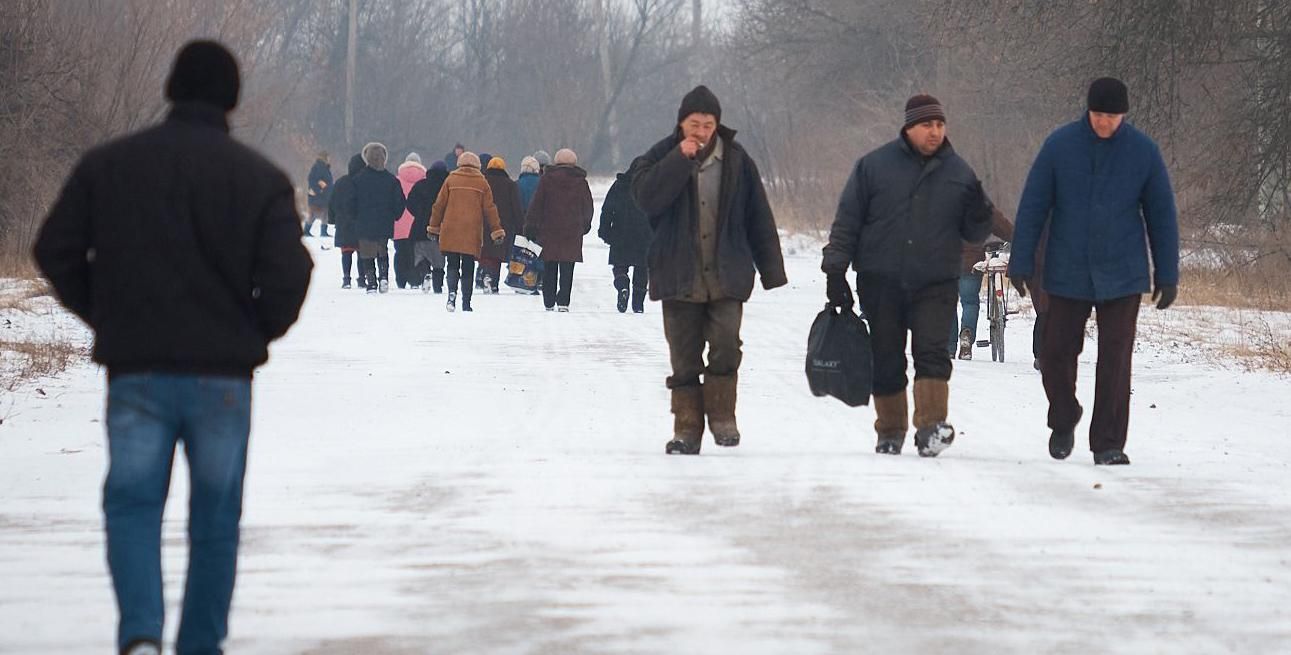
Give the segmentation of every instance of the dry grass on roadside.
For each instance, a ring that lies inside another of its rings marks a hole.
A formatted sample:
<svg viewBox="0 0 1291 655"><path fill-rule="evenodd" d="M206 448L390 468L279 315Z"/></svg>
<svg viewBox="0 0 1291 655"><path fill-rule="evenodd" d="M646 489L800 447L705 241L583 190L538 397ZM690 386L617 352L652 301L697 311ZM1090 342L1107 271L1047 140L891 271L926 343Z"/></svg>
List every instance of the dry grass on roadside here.
<svg viewBox="0 0 1291 655"><path fill-rule="evenodd" d="M26 381L56 375L86 356L85 347L67 342L11 340L0 339L0 388L10 392Z"/></svg>
<svg viewBox="0 0 1291 655"><path fill-rule="evenodd" d="M1181 271L1180 293L1178 303L1182 305L1198 305L1256 309L1270 311L1291 311L1291 266L1278 266L1271 262L1237 268L1189 268Z"/></svg>

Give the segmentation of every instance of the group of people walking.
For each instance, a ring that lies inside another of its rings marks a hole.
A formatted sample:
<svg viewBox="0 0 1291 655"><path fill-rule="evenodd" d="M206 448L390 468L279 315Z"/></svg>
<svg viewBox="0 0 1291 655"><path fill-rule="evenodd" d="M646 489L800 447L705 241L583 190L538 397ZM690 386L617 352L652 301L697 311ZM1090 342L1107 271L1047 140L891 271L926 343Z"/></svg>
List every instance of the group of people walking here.
<svg viewBox="0 0 1291 655"><path fill-rule="evenodd" d="M319 154L308 177L309 220L304 229L308 237L315 222L335 225L334 245L341 250L342 288L351 288L354 253L358 253L358 287L373 293L388 293L391 267L398 287L442 294L447 282L447 310L471 311L474 288L498 294L517 234L541 246L541 294L547 311L570 311L575 264L583 262L583 240L593 227L594 205L586 171L578 165L578 156L572 149L559 149L553 158L542 150L522 159L519 178L511 179L504 158L471 152L459 144L444 158L426 167L418 153L410 152L394 174L387 170L388 148L374 141L350 159L347 173L333 183L326 151ZM634 289L633 311L643 313L646 285L644 256L651 232L648 220L628 197L625 174L604 205L599 236L610 244L619 312L626 311L629 288ZM393 266L387 249L393 240ZM629 270L635 267L635 276L629 284Z"/></svg>
<svg viewBox="0 0 1291 655"><path fill-rule="evenodd" d="M165 86L172 108L164 123L87 152L73 172L37 236L34 257L62 303L95 330L93 359L108 369L107 423L109 467L104 490L108 559L120 614L116 646L129 655L159 653L164 613L160 559L160 528L175 447L182 441L191 472L190 563L177 646L179 653L221 652L234 583L250 420L251 372L268 359L267 346L296 322L312 272L291 185L284 173L228 135L227 114L237 106L241 83L236 59L222 44L198 40L180 50ZM1083 116L1048 137L1027 179L1012 237L1011 281L1023 295L1045 284L1049 303L1038 360L1049 402L1050 455L1068 457L1083 410L1075 395L1076 365L1090 311L1098 314L1099 352L1090 444L1096 464L1125 464L1132 349L1141 295L1151 290L1159 310L1171 306L1178 282L1178 235L1173 194L1159 148L1124 119L1129 109L1126 85L1109 77L1093 82ZM788 284L777 227L756 163L724 123L718 98L702 85L684 95L672 130L619 176L606 199L599 236L610 241L619 311L641 311L646 295L662 304L674 429L664 448L668 454L698 455L706 425L718 447L740 445L736 415L743 309L759 276L764 290ZM946 140L946 110L933 96L912 96L896 139L858 159L843 190L821 263L829 305L854 306L849 267L872 335L876 452L899 455L909 430L906 341L914 358L914 442L921 456L937 456L956 438L948 413L956 298L973 294L961 278L964 245L980 243L1000 217L973 170ZM310 174L310 223L334 221L346 287L357 252L359 286L376 293L388 290L391 239L399 286L448 287L448 308L471 309L472 272L478 260L496 285L509 240L521 233L542 244L546 309L569 308L573 272L593 219L590 189L574 152L563 148L547 166L536 154L523 160L519 180L511 181L504 161L459 148L428 167L412 152L393 174L387 170L388 148L371 142L348 160L346 174L333 182L325 154Z"/></svg>

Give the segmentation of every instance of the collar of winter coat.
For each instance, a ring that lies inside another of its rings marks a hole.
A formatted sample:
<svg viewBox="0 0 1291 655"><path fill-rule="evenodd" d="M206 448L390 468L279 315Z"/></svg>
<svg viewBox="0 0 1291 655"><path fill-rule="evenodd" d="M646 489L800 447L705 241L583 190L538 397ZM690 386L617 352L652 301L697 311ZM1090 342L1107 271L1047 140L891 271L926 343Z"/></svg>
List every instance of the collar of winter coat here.
<svg viewBox="0 0 1291 655"><path fill-rule="evenodd" d="M423 172L427 171L426 167L422 164L418 163L414 161L405 161L399 167L400 170L407 167L414 167L419 169Z"/></svg>
<svg viewBox="0 0 1291 655"><path fill-rule="evenodd" d="M587 176L587 172L582 168L574 164L561 164L557 165L553 165L548 168L546 174L566 172L570 175L576 177L584 178Z"/></svg>
<svg viewBox="0 0 1291 655"><path fill-rule="evenodd" d="M1079 121L1084 127L1085 132L1094 142L1105 142L1110 143L1119 141L1123 134L1128 132L1127 128L1129 122L1123 119L1120 125L1110 138L1104 139L1095 132L1091 123L1088 111L1082 115Z"/></svg>
<svg viewBox="0 0 1291 655"><path fill-rule="evenodd" d="M954 149L948 137L945 138L940 148L932 155L925 158L924 155L911 145L903 128L899 134L898 141L902 149L907 153L913 156L928 159L938 158L943 159L954 153Z"/></svg>
<svg viewBox="0 0 1291 655"><path fill-rule="evenodd" d="M483 176L483 173L479 169L472 166L460 166L454 170L448 175L453 176Z"/></svg>
<svg viewBox="0 0 1291 655"><path fill-rule="evenodd" d="M226 133L230 132L227 117L223 110L213 105L199 102L174 103L167 117L167 122L175 122L214 127Z"/></svg>
<svg viewBox="0 0 1291 655"><path fill-rule="evenodd" d="M505 177L506 179L510 179L510 177L506 170L502 169L488 169L483 173L487 177Z"/></svg>

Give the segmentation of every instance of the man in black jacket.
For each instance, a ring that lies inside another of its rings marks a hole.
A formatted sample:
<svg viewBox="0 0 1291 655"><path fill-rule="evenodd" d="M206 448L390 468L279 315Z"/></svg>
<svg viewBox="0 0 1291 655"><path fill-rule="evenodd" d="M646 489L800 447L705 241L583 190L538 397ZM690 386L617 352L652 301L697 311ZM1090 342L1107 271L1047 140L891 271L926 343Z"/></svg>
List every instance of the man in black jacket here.
<svg viewBox="0 0 1291 655"><path fill-rule="evenodd" d="M674 436L665 447L668 454L699 454L706 414L716 445L737 446L741 437L735 421L737 372L742 358L740 335L743 307L753 290L755 267L766 290L787 284L777 229L756 164L735 139L735 132L720 124L721 108L716 96L702 85L685 95L678 113L676 130L631 164L632 196L647 215L655 233L647 254L650 298L662 301L665 336L668 341L673 374L666 381L673 394ZM707 366L703 358L705 344L708 348Z"/></svg>
<svg viewBox="0 0 1291 655"><path fill-rule="evenodd" d="M360 273L367 280L367 293L387 293L389 288L389 241L394 237L394 223L405 211L405 200L399 180L385 168L389 152L383 144L374 142L363 146L362 155L366 168L353 177L353 190L347 211L353 217L358 242Z"/></svg>
<svg viewBox="0 0 1291 655"><path fill-rule="evenodd" d="M189 532L190 561L177 644L178 652L218 652L225 635L235 573L249 428L252 370L267 360L267 343L283 335L297 318L307 290L312 263L303 245L292 185L285 173L229 136L226 116L237 104L240 83L236 60L222 45L198 40L180 50L165 88L173 109L164 123L91 150L80 160L38 234L33 255L62 303L94 329L94 359L108 369L107 424L109 467L103 495L108 560L120 614L117 645L121 652L158 652L164 615L160 554L161 522L176 444L182 440L190 474Z"/></svg>
<svg viewBox="0 0 1291 655"><path fill-rule="evenodd" d="M827 245L823 249L822 270L826 273L829 304L850 309L854 301L845 274L850 264L857 272L861 305L871 325L875 375L873 386L878 453L900 454L909 424L906 395L906 332L911 334L915 370L914 401L915 444L921 456L934 457L954 442L954 428L947 422L949 382L952 368L946 326L954 320L962 243L982 243L990 230L991 207L972 168L956 154L945 136L945 111L931 95L916 95L907 102L905 123L899 138L865 155L857 163L843 191Z"/></svg>
<svg viewBox="0 0 1291 655"><path fill-rule="evenodd" d="M630 191L631 177L625 172L619 174L609 190L602 206L598 235L610 247L609 260L614 277L613 283L617 293L617 311L625 313L629 305L629 292L633 313L643 313L648 284L647 254L653 235L649 220L632 199Z"/></svg>

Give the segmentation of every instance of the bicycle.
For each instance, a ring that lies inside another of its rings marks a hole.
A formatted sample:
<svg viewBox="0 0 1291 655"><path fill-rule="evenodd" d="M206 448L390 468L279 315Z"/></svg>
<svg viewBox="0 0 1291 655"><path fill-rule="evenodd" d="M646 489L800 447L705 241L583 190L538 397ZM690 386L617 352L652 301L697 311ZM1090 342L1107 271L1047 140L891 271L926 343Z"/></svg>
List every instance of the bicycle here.
<svg viewBox="0 0 1291 655"><path fill-rule="evenodd" d="M987 317L989 325L989 338L977 341L976 345L980 347L991 346L992 361L1005 362L1005 342L1004 333L1009 315L1019 313L1020 309L1010 309L1008 301L1008 283L1006 277L1008 265L1009 243L987 244L983 261L974 264L973 269L983 273L987 282Z"/></svg>

